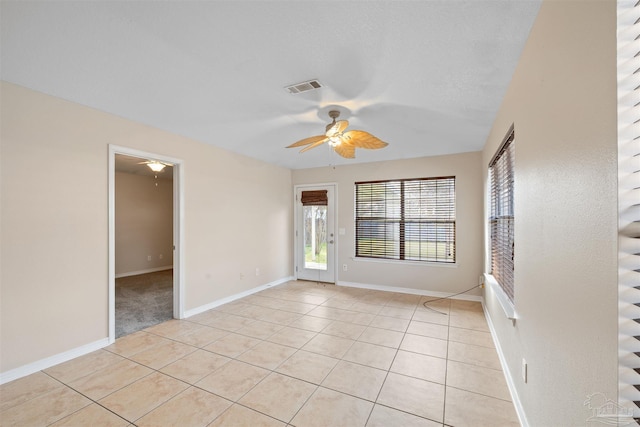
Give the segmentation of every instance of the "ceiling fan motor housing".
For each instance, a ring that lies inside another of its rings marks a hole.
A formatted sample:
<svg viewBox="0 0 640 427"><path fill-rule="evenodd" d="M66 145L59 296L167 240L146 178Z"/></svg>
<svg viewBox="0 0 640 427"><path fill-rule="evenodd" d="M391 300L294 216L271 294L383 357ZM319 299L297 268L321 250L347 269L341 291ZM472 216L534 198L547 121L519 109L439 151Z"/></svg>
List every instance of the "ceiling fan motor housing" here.
<svg viewBox="0 0 640 427"><path fill-rule="evenodd" d="M326 125L326 132L328 132L331 127L336 124L336 120L340 115L340 111L336 110L330 110L328 114L331 119L332 117L333 121L332 122Z"/></svg>

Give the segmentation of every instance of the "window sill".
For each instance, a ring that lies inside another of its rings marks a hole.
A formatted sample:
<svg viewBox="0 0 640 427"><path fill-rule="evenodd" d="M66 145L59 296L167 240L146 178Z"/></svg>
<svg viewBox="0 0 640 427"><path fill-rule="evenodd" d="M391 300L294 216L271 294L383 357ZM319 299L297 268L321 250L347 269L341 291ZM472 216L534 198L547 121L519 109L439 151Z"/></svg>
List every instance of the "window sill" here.
<svg viewBox="0 0 640 427"><path fill-rule="evenodd" d="M515 321L518 317L516 313L514 305L500 286L492 274L484 273L484 277L485 285L489 285L486 287L491 290L502 308L507 318L513 321Z"/></svg>
<svg viewBox="0 0 640 427"><path fill-rule="evenodd" d="M385 264L408 265L428 267L435 267L454 268L458 267L457 263L446 263L427 261L416 261L402 260L380 259L373 258L355 257L351 257L351 260L358 262L382 263Z"/></svg>

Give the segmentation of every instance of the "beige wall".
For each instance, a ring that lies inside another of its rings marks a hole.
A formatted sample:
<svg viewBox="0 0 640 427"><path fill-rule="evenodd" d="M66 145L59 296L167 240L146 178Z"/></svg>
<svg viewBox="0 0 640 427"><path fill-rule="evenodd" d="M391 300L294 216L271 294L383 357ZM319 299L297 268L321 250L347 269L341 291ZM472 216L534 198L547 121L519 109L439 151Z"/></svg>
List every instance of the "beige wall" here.
<svg viewBox="0 0 640 427"><path fill-rule="evenodd" d="M117 172L115 176L115 273L117 277L164 267L172 267L173 261L173 181L169 179L157 179L153 177ZM173 169L169 166L163 173L173 174Z"/></svg>
<svg viewBox="0 0 640 427"><path fill-rule="evenodd" d="M582 404L590 393L600 392L616 402L617 396L617 221L616 48L616 1L544 1L483 152L483 164L486 178L486 166L511 124L515 124L515 249L515 308L519 317L514 326L506 318L491 292L487 291L486 304L528 420L531 426L584 425L593 412ZM521 359L526 358L529 369L528 383L521 379Z"/></svg>
<svg viewBox="0 0 640 427"><path fill-rule="evenodd" d="M3 82L1 88L1 242L1 348L0 373L107 338L108 330L108 144L114 144L183 160L184 182L184 214L185 310L194 309L222 298L292 275L292 204L290 171L59 99ZM261 275L255 276L255 267L260 267Z"/></svg>
<svg viewBox="0 0 640 427"><path fill-rule="evenodd" d="M582 404L589 393L600 392L617 400L617 330L615 1L544 2L483 152L342 167L289 171L10 84L2 83L1 111L1 295L1 373L107 337L107 145L114 144L184 159L186 310L292 274L292 184L337 182L338 186L338 226L347 229L339 241L338 265L348 263L349 272L338 272L340 281L453 293L474 285L483 266L483 184L488 163L511 123L516 126L516 324L508 322L490 291L485 294L487 310L530 425L584 425L591 412ZM403 178L457 175L458 267L446 267L353 261L353 182L362 180ZM529 363L529 380L525 385L519 373L522 357ZM254 276L255 267L261 268L261 277Z"/></svg>
<svg viewBox="0 0 640 427"><path fill-rule="evenodd" d="M480 163L481 152L462 154L342 166L299 170L293 170L293 185L336 182L338 187L337 198L338 218L336 228L345 228L346 235L338 236L338 281L361 284L415 289L421 291L456 293L476 285L483 268L482 247L482 171ZM456 228L457 262L455 266L434 263L354 260L355 250L354 223L354 183L360 181L445 176L456 175ZM347 263L348 271L342 271L341 265ZM470 295L478 294L473 290Z"/></svg>

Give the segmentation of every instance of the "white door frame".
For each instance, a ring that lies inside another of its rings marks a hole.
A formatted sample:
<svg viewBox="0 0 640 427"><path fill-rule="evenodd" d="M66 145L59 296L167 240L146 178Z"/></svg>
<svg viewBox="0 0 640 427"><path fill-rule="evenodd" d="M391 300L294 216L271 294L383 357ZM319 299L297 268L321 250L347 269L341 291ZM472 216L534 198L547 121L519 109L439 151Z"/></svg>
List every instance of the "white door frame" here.
<svg viewBox="0 0 640 427"><path fill-rule="evenodd" d="M298 270L302 267L298 266L300 245L298 236L296 234L298 227L299 217L297 195L299 190L309 189L319 187L333 187L333 212L327 213L332 217L334 232L334 236L333 271L332 283L337 284L337 277L338 241L336 231L337 230L338 206L338 185L334 182L329 183L307 184L295 185L293 190L294 206L294 258L293 263L295 271L294 272L294 276L297 281L298 277Z"/></svg>
<svg viewBox="0 0 640 427"><path fill-rule="evenodd" d="M183 178L184 173L182 160L161 155L110 144L108 160L108 215L109 225L108 280L108 316L109 322L108 337L109 343L113 343L115 339L115 155L120 154L152 160L156 160L173 164L173 240L174 244L173 257L173 317L179 319L185 318L183 305L184 299L184 273L183 238L184 234L183 219L184 215Z"/></svg>

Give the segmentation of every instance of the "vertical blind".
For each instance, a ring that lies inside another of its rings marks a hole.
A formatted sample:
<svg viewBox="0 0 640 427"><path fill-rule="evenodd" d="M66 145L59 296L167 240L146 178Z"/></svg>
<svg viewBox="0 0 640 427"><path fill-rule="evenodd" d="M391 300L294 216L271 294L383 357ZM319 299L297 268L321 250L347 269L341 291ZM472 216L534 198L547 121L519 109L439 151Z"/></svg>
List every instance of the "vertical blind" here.
<svg viewBox="0 0 640 427"><path fill-rule="evenodd" d="M489 173L491 193L490 230L491 252L491 273L510 300L514 301L514 227L515 223L514 210L514 140L515 134L512 126L489 166Z"/></svg>
<svg viewBox="0 0 640 427"><path fill-rule="evenodd" d="M621 0L617 2L618 10L618 159L619 233L618 239L619 249L618 287L619 295L619 405L630 413L621 415L633 417L638 422L640 418L640 219L640 92L640 28L640 7L636 1Z"/></svg>
<svg viewBox="0 0 640 427"><path fill-rule="evenodd" d="M456 260L455 242L456 232L455 209L455 177L441 177L437 178L426 178L355 183L356 256L360 257L452 263Z"/></svg>

